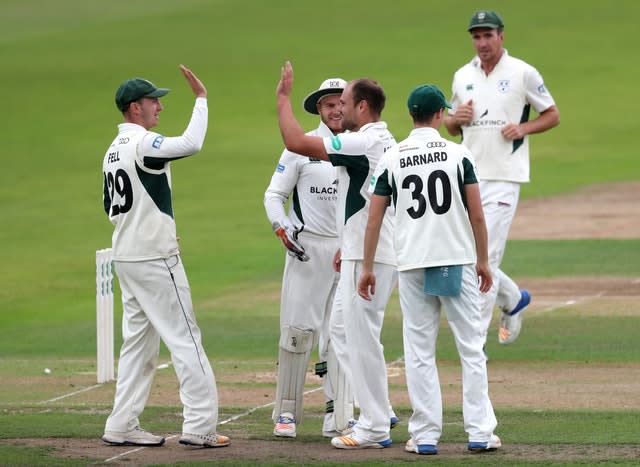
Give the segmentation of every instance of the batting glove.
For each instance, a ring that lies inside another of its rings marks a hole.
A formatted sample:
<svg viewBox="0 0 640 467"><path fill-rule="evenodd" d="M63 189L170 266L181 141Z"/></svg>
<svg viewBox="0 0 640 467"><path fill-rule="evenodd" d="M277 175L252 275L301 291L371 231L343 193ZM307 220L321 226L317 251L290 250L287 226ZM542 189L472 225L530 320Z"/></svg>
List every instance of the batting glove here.
<svg viewBox="0 0 640 467"><path fill-rule="evenodd" d="M305 252L304 248L298 240L298 235L305 227L297 228L287 225L283 226L278 222L274 222L272 226L275 233L280 239L287 250L288 254L295 257L302 262L307 262L310 258Z"/></svg>

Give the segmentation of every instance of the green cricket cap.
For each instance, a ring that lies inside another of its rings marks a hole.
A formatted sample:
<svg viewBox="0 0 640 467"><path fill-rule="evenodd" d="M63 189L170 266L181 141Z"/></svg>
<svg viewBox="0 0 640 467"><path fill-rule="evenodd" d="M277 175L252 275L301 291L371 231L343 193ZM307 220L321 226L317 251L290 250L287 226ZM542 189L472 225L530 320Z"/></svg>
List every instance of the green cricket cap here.
<svg viewBox="0 0 640 467"><path fill-rule="evenodd" d="M115 95L115 103L119 110L123 112L127 109L129 104L143 97L160 97L166 95L170 90L166 88L158 88L151 82L142 78L135 78L124 81L118 88Z"/></svg>
<svg viewBox="0 0 640 467"><path fill-rule="evenodd" d="M500 16L496 12L492 11L486 11L482 10L484 11L479 11L474 14L469 22L468 31L470 31L476 28L488 28L493 29L504 28L504 24Z"/></svg>
<svg viewBox="0 0 640 467"><path fill-rule="evenodd" d="M408 108L411 115L418 117L422 117L434 114L443 108L451 108L451 104L446 99L443 93L436 85L430 84L425 84L417 87L412 90L408 98Z"/></svg>

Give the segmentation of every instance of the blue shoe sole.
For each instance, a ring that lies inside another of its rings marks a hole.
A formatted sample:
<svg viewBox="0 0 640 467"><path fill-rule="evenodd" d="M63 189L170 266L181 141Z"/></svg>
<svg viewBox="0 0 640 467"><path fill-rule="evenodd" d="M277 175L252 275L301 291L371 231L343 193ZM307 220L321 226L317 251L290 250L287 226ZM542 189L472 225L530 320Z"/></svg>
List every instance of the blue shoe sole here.
<svg viewBox="0 0 640 467"><path fill-rule="evenodd" d="M436 446L432 445L425 444L423 445L418 445L418 454L423 455L437 455L437 450Z"/></svg>
<svg viewBox="0 0 640 467"><path fill-rule="evenodd" d="M384 448L391 446L393 443L391 438L388 439L380 442L377 443Z"/></svg>
<svg viewBox="0 0 640 467"><path fill-rule="evenodd" d="M390 418L390 428L392 429L396 427L399 423L399 418L394 416Z"/></svg>
<svg viewBox="0 0 640 467"><path fill-rule="evenodd" d="M469 451L493 451L498 449L496 448L492 448L488 447L488 443L484 442L470 442L467 447Z"/></svg>

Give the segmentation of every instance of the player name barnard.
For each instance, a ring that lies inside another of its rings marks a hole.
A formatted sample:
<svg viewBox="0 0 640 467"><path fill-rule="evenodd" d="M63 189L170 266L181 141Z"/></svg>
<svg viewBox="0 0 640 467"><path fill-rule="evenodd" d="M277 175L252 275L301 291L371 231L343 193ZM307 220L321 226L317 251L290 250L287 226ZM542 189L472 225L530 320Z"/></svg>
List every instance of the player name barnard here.
<svg viewBox="0 0 640 467"><path fill-rule="evenodd" d="M413 155L405 157L401 157L399 161L400 163L400 167L402 168L425 164L436 162L442 162L446 161L448 156L446 152L442 151L443 152L436 152L425 154Z"/></svg>

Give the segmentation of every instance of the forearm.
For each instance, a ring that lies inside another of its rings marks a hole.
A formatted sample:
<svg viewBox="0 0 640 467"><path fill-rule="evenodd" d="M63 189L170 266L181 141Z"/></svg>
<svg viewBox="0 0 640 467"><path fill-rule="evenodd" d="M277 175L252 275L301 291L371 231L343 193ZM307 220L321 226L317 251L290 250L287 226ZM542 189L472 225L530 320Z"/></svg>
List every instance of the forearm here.
<svg viewBox="0 0 640 467"><path fill-rule="evenodd" d="M278 193L267 191L264 198L264 205L266 213L270 223L273 225L274 222L280 222L286 215L284 207L287 199L285 196Z"/></svg>
<svg viewBox="0 0 640 467"><path fill-rule="evenodd" d="M373 265L378 242L379 238L379 226L377 229L373 226L368 225L365 232L364 245L364 251L363 270L369 272L373 271Z"/></svg>
<svg viewBox="0 0 640 467"><path fill-rule="evenodd" d="M299 145L300 142L305 135L304 131L295 117L291 104L290 98L287 96L278 96L277 101L278 118L281 135L286 148L290 151L300 154Z"/></svg>
<svg viewBox="0 0 640 467"><path fill-rule="evenodd" d="M364 244L364 256L363 265L364 271L370 272L373 271L373 265L381 228L386 208L387 197L373 195L370 203L369 214L367 224L365 231Z"/></svg>
<svg viewBox="0 0 640 467"><path fill-rule="evenodd" d="M530 121L520 124L525 134L531 134L540 133L557 126L560 122L559 112L556 106L553 106L543 112L536 118Z"/></svg>
<svg viewBox="0 0 640 467"><path fill-rule="evenodd" d="M448 115L443 120L444 124L448 131L451 136L457 136L461 134L461 127L456 120L455 115Z"/></svg>
<svg viewBox="0 0 640 467"><path fill-rule="evenodd" d="M279 95L277 98L277 105L279 125L282 138L286 148L290 151L306 157L311 157L322 160L328 161L329 159L324 147L323 139L320 137L306 135L302 128L295 117L291 104L290 97Z"/></svg>
<svg viewBox="0 0 640 467"><path fill-rule="evenodd" d="M477 259L477 263L482 264L488 264L488 236L480 192L478 183L474 183L465 185L465 193L467 200L467 205L468 215L474 236L476 248Z"/></svg>
<svg viewBox="0 0 640 467"><path fill-rule="evenodd" d="M475 240L477 259L477 263L484 264L488 264L488 236L485 222L483 218L470 219L473 232Z"/></svg>
<svg viewBox="0 0 640 467"><path fill-rule="evenodd" d="M155 158L171 160L178 158L185 157L197 153L203 146L208 124L208 111L206 98L199 97L196 100L190 121L182 136L174 137L158 137L158 135L151 133L144 137L139 146L140 155L144 158Z"/></svg>

